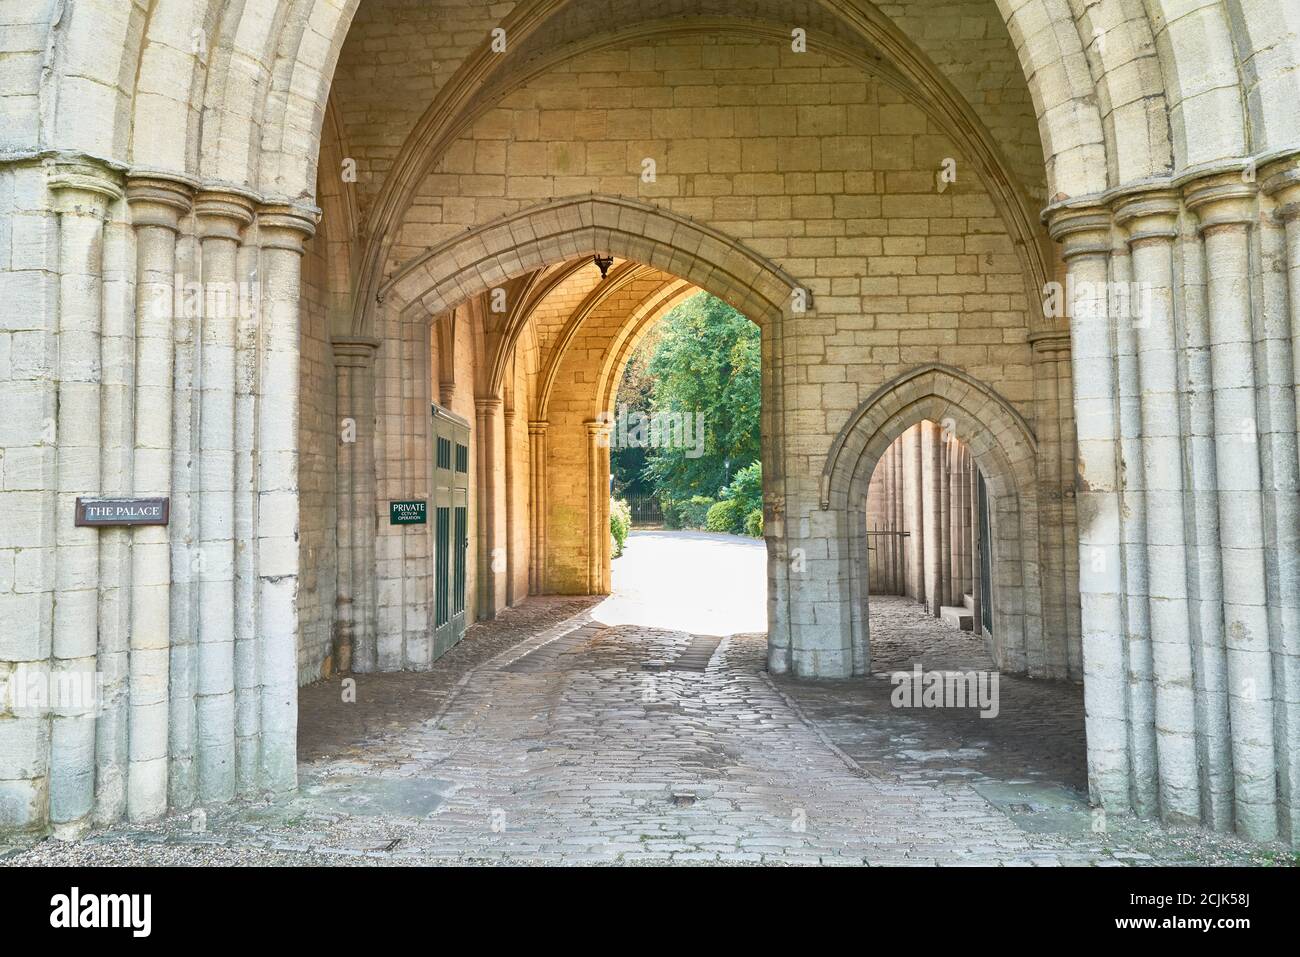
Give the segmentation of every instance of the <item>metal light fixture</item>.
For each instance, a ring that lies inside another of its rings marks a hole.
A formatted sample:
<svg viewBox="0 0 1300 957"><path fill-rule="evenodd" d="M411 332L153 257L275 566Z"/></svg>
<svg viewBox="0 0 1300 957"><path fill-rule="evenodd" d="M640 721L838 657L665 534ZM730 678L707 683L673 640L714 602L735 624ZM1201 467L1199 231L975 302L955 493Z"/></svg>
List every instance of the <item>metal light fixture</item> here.
<svg viewBox="0 0 1300 957"><path fill-rule="evenodd" d="M594 263L599 269L601 274L602 280L606 278L609 268L613 265L614 259L612 255L604 255L596 254L593 258Z"/></svg>

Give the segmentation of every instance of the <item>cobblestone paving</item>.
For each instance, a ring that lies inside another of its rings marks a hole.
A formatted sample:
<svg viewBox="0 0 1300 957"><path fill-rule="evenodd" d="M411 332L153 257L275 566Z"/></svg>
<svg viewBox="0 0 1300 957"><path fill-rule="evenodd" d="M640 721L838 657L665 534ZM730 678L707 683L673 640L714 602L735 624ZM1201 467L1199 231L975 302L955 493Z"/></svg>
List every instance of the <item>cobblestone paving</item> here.
<svg viewBox="0 0 1300 957"><path fill-rule="evenodd" d="M642 626L590 624L589 602L553 599L530 604L472 632L433 674L362 678L355 716L340 721L337 682L304 690L304 759L299 793L273 802L247 803L169 819L152 826L114 828L75 845L46 842L10 854L7 863L362 864L486 863L631 864L641 863L1122 865L1155 861L1264 861L1270 853L1204 834L1125 825L1095 835L1081 796L1069 789L1077 774L1078 690L1042 683L1022 705L1018 686L1003 689L1004 709L1058 705L1060 711L1036 717L1048 732L1035 741L1030 717L971 733L961 718L929 710L903 716L880 705L887 678L817 685L766 676L762 635L726 637L703 672L666 668L691 645L692 635ZM924 662L948 652L947 666L983 658L967 636L941 632L900 604L887 610L901 628L895 640L883 620L877 628L878 665L905 664L916 646ZM1058 740L1075 749L1057 756Z"/></svg>

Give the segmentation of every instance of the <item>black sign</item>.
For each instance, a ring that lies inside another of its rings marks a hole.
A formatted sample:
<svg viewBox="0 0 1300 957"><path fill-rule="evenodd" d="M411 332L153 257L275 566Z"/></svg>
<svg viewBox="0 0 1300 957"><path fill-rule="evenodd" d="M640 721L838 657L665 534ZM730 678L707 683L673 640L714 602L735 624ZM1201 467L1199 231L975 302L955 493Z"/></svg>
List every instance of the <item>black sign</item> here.
<svg viewBox="0 0 1300 957"><path fill-rule="evenodd" d="M75 526L82 527L153 525L167 525L169 521L169 498L84 498L78 497L76 501Z"/></svg>
<svg viewBox="0 0 1300 957"><path fill-rule="evenodd" d="M404 525L427 524L427 502L423 500L413 500L411 501L390 501L390 525Z"/></svg>

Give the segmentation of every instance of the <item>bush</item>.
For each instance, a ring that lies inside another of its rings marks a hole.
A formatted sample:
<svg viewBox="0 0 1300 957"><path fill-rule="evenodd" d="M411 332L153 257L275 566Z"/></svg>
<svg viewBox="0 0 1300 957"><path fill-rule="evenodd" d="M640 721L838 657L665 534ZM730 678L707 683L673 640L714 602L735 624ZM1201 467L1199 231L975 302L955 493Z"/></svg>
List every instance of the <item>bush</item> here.
<svg viewBox="0 0 1300 957"><path fill-rule="evenodd" d="M763 512L761 508L756 508L749 512L745 517L744 528L746 534L758 538L763 537L764 527L764 523Z"/></svg>
<svg viewBox="0 0 1300 957"><path fill-rule="evenodd" d="M720 499L738 502L742 516L746 516L755 509L762 509L762 470L760 461L756 461L736 473L730 485L723 489L720 495Z"/></svg>
<svg viewBox="0 0 1300 957"><path fill-rule="evenodd" d="M621 556L631 527L631 512L629 503L625 500L619 499L611 499L610 506L610 530L613 543L612 557L616 558Z"/></svg>
<svg viewBox="0 0 1300 957"><path fill-rule="evenodd" d="M708 510L716 503L714 499L704 496L693 496L687 503L680 505L681 527L698 529L705 528Z"/></svg>
<svg viewBox="0 0 1300 957"><path fill-rule="evenodd" d="M671 530L681 529L683 526L683 520L680 504L664 497L661 501L661 507L663 515L665 528Z"/></svg>
<svg viewBox="0 0 1300 957"><path fill-rule="evenodd" d="M705 523L707 530L717 532L739 533L743 528L745 513L741 502L734 500L724 500L716 503L708 509Z"/></svg>

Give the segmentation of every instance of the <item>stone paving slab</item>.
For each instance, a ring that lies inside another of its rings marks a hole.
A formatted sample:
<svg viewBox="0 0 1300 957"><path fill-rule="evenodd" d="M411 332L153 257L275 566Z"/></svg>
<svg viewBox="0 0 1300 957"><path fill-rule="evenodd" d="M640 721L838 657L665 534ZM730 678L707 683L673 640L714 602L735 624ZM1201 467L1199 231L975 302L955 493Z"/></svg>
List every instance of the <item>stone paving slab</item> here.
<svg viewBox="0 0 1300 957"><path fill-rule="evenodd" d="M1068 760L1008 780L997 758L965 757L952 745L945 760L896 757L904 751L935 751L933 739L956 733L947 725L908 724L900 730L872 703L883 680L816 684L767 677L763 636L740 635L723 638L703 671L646 672L643 662L673 660L692 645L687 632L591 623L589 606L551 602L521 609L501 622L478 627L436 672L421 677L369 675L363 686L374 699L393 693L403 700L366 703L371 716L314 734L316 756L302 762L300 791L277 800L231 805L142 826L112 828L76 845L47 842L9 854L7 864L90 863L438 864L931 865L1045 866L1268 861L1268 852L1210 835L1137 827L1092 831L1086 804L1064 800ZM338 707L312 690L305 696L303 717L326 720ZM974 772L973 777L950 774L953 765ZM1056 690L1063 700L1076 691L1067 686Z"/></svg>

